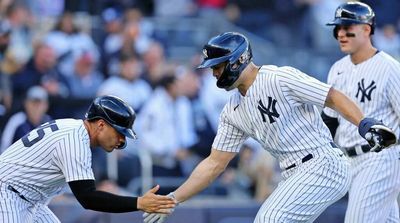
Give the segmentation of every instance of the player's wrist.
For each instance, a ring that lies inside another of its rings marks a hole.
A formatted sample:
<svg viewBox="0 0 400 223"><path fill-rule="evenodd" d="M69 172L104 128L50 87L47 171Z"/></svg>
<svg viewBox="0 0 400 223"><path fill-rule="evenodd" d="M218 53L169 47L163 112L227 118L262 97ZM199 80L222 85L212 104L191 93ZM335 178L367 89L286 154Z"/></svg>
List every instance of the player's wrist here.
<svg viewBox="0 0 400 223"><path fill-rule="evenodd" d="M142 197L137 197L136 202L136 207L138 210L142 210L142 204L141 206Z"/></svg>
<svg viewBox="0 0 400 223"><path fill-rule="evenodd" d="M382 124L381 122L373 118L366 118L362 119L358 127L358 131L360 135L364 138L366 137L367 132L369 132L372 126L378 124Z"/></svg>

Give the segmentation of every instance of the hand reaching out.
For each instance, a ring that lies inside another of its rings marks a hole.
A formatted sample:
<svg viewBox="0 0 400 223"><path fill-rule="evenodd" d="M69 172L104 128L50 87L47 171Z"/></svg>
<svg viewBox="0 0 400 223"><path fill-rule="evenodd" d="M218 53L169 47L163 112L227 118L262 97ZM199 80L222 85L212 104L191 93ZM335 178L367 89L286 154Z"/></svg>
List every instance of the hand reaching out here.
<svg viewBox="0 0 400 223"><path fill-rule="evenodd" d="M138 197L137 204L137 208L145 212L151 213L155 213L170 214L172 209L176 206L176 201L173 197L160 195L155 194L159 189L160 185L157 185L144 194L142 197Z"/></svg>
<svg viewBox="0 0 400 223"><path fill-rule="evenodd" d="M167 219L169 215L173 213L174 209L175 208L171 208L166 210L165 211L169 212L166 214L148 213L144 213L143 215L144 223L162 223ZM166 196L172 198L176 203L176 200L172 192Z"/></svg>

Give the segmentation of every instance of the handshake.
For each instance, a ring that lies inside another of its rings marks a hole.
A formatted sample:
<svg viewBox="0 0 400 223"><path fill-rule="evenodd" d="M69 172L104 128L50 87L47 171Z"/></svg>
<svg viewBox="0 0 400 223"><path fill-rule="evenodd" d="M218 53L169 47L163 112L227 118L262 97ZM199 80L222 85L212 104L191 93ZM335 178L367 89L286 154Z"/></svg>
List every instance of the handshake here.
<svg viewBox="0 0 400 223"><path fill-rule="evenodd" d="M168 214L152 213L144 213L143 215L144 223L162 223L166 220L169 215L173 213L174 209L175 208L169 208L169 210L164 210L169 213ZM176 199L173 193L173 192L170 193L166 196L169 197L175 200L176 201ZM177 206L178 202L176 202L176 204Z"/></svg>
<svg viewBox="0 0 400 223"><path fill-rule="evenodd" d="M364 118L360 123L358 129L359 133L362 137L366 139L371 147L371 151L376 152L380 152L381 150L397 143L397 138L395 134L391 129L387 127L381 122L375 119L371 118Z"/></svg>

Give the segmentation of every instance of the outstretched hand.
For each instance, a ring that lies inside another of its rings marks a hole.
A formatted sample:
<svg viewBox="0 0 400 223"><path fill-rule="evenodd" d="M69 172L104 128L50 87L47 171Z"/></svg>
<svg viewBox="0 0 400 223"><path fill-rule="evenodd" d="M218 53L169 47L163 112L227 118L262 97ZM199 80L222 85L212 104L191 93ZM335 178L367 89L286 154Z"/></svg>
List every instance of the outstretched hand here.
<svg viewBox="0 0 400 223"><path fill-rule="evenodd" d="M167 210L165 210L169 212L168 214L164 214L150 213L144 213L143 215L144 223L162 223L167 219L169 215L173 213L174 209L175 208L171 208ZM170 193L166 196L169 197L170 197L176 201L174 196L173 193Z"/></svg>
<svg viewBox="0 0 400 223"><path fill-rule="evenodd" d="M144 194L142 197L138 197L137 204L137 208L145 212L152 213L170 214L172 209L176 206L176 200L171 197L160 195L154 194L159 190L160 186L158 185L157 185Z"/></svg>

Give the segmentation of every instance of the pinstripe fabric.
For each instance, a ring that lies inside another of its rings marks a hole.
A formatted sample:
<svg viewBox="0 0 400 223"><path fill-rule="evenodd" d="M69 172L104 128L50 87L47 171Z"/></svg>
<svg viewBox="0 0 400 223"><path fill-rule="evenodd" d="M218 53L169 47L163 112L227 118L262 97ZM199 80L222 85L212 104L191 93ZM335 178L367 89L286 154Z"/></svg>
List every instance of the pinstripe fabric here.
<svg viewBox="0 0 400 223"><path fill-rule="evenodd" d="M251 137L255 139L259 142L274 156L280 161L281 169L291 165L294 161L299 160L314 150L332 141L328 128L324 125L316 106L323 107L330 86L322 83L315 79L291 67L263 66L260 70L255 81L244 97L238 92L231 97L221 114L217 135L213 143L213 147L223 151L238 152L241 144L246 138ZM257 109L260 99L264 104L268 104L268 96L276 100L276 110L280 115L273 123L263 122L262 117Z"/></svg>
<svg viewBox="0 0 400 223"><path fill-rule="evenodd" d="M340 151L331 150L328 148L322 148L319 153L315 153L315 157L309 161L296 168L286 171L282 174L284 179L278 186L270 196L263 204L258 212L254 223L291 222L312 222L330 205L345 195L348 190L350 184L349 165L346 159Z"/></svg>
<svg viewBox="0 0 400 223"><path fill-rule="evenodd" d="M37 208L35 217L34 219L34 223L60 223L59 219L58 219L52 211L45 205L39 205Z"/></svg>
<svg viewBox="0 0 400 223"><path fill-rule="evenodd" d="M6 184L0 182L0 198L1 196L0 205L0 223L28 223L32 222L37 223L60 223L57 217L51 211L46 205L42 204L34 204L26 201L20 198L17 194L10 191L6 189Z"/></svg>
<svg viewBox="0 0 400 223"><path fill-rule="evenodd" d="M213 144L213 148L221 151L238 152L243 141L249 137L256 139L263 147L279 160L281 168L284 169L292 164L296 164L295 168L283 172L284 180L273 193L264 203L260 209L254 222L258 223L275 222L312 222L325 209L331 204L343 196L348 191L350 179L349 164L340 149L330 147L331 138L328 128L324 125L317 107L323 107L331 85L324 84L292 67L262 66L254 82L244 97L239 93L233 95L222 111L217 134ZM315 157L302 164L301 159L310 153Z"/></svg>
<svg viewBox="0 0 400 223"><path fill-rule="evenodd" d="M344 57L333 65L328 76L328 83L343 92L357 103L363 111L366 117L372 117L381 120L399 136L400 134L400 102L399 98L400 92L400 64L387 54L383 52L379 52L378 54L358 65L354 65L351 61L349 56ZM349 147L366 144L365 140L358 134L357 127L353 125L328 107L323 110L330 116L338 118L340 124L337 130L335 141L341 146L345 147ZM361 95L356 96L358 91L358 85L364 79L365 88L373 82L376 87L371 93L371 100L365 99L363 103Z"/></svg>
<svg viewBox="0 0 400 223"><path fill-rule="evenodd" d="M400 155L398 151L394 150L385 150L383 155L378 155L373 153L369 153L359 156L355 159L351 159L351 164L353 168L353 181L349 193L349 202L345 222L376 222L399 222L398 215L398 206L396 200L399 193L400 184L398 179L400 179ZM393 216L390 221L388 219L389 214ZM398 218L395 220L394 216Z"/></svg>
<svg viewBox="0 0 400 223"><path fill-rule="evenodd" d="M381 51L367 60L357 65L352 64L349 56L344 57L333 65L329 73L328 79L328 83L347 94L352 99L357 103L364 112L366 117L371 117L381 120L399 136L400 134L400 64L386 53ZM359 222L377 223L386 222L400 222L399 217L399 209L396 200L400 190L400 160L400 146L395 146L389 150L385 150L379 153L368 153L351 158L353 177L352 185L349 194L349 203L346 218L346 223ZM350 147L367 144L365 140L358 134L357 128L342 118L337 116L337 113L325 107L325 113L333 117L338 117L339 125L336 133L335 142L342 147ZM366 90L365 93L370 93L370 99L364 93L364 101L361 93L359 85Z"/></svg>
<svg viewBox="0 0 400 223"><path fill-rule="evenodd" d="M91 155L89 137L82 120L66 119L55 120L58 130L53 131L49 128L44 128L44 137L29 147L25 147L23 141L19 140L9 147L0 157L0 180L1 184L12 186L31 202L35 204L31 211L36 218L35 222L58 222L57 218L50 212L46 206L52 197L62 193L67 186L66 182L77 180L90 179L94 179L93 172L91 166ZM22 199L10 190L1 191L14 197L7 202L2 203L1 208L6 211L15 208L13 204L21 203ZM28 139L32 141L39 136L38 131L34 130L28 134ZM13 212L12 213L24 219L25 217L20 215L21 211ZM33 222L31 218L21 221L22 222Z"/></svg>
<svg viewBox="0 0 400 223"><path fill-rule="evenodd" d="M33 216L32 212L33 208L32 204L22 199L15 193L9 191L6 188L7 185L1 182L0 183L0 223L12 223L33 222Z"/></svg>

